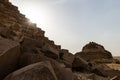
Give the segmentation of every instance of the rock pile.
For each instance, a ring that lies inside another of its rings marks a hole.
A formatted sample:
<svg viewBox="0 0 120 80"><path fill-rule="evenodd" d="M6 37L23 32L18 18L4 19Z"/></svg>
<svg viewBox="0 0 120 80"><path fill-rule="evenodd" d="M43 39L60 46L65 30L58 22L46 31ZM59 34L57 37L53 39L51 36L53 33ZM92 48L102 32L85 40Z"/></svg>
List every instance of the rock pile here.
<svg viewBox="0 0 120 80"><path fill-rule="evenodd" d="M106 50L105 49L103 46L94 42L89 42L91 43L86 44L83 48L81 52L76 53L76 56L79 56L85 60L89 62L93 62L104 63L111 63L113 60L112 54L108 51Z"/></svg>
<svg viewBox="0 0 120 80"><path fill-rule="evenodd" d="M61 46L54 43L54 41L50 40L46 37L44 35L45 32L39 28L34 23L30 23L28 19L24 15L19 12L17 7L13 5L7 0L1 0L0 3L0 80L50 80L81 80L82 76L82 80L86 80L90 79L93 80L97 80L97 78L100 78L105 80L109 80L110 78L114 79L118 79L120 76L120 72L112 69L110 68L106 68L106 65L101 67L102 64L99 65L95 63L93 64L89 62L89 60L93 60L93 57L101 59L101 58L108 59L112 59L112 55L101 46L97 45L95 48L94 43L89 43L93 45L91 49L90 45L86 45L83 49L82 53L74 55L67 50L65 49L61 49ZM96 55L94 54L98 52L100 52ZM83 74L87 74L84 77ZM90 56L89 53L92 55L94 56ZM105 72L108 71L109 73Z"/></svg>
<svg viewBox="0 0 120 80"><path fill-rule="evenodd" d="M19 75L21 78L28 74L30 79L33 75L29 74L29 72L35 72L35 74L43 72L45 72L44 76L45 78L45 74L49 74L54 76L53 77L49 76L45 79L49 78L52 80L64 80L68 79L70 80L67 74L68 72L71 76L71 80L72 80L72 73L70 69L68 70L63 62L70 64L71 67L72 63L72 62L67 61L68 59L61 61L60 58L60 52L64 51L62 50L60 45L56 45L55 46L54 41L48 39L48 37L45 37L44 34L45 32L36 26L36 24L32 23L29 22L29 18L28 20L25 16L19 12L17 7L13 5L7 0L1 0L0 3L0 80L10 73L20 68L23 68L23 69L21 69L9 75L15 74L15 76L13 76L10 78L6 78L6 80L11 79L13 80L15 78ZM35 69L33 68L34 64L35 63L40 62L44 63L45 61L49 61L49 66L52 65L51 68L46 67L40 64L40 66L38 63L38 68L36 65ZM68 52L64 53L67 55L67 54L72 56L72 61L73 59L73 55ZM26 67L30 69L24 69L24 66L31 65L29 64L33 65L29 67L30 66ZM63 73L67 73L65 74L63 76ZM69 59L71 58L69 57L68 57ZM64 66L64 67L62 66L63 64ZM36 72L37 71L38 69L38 72ZM37 74L36 77L37 79ZM40 76L43 77L42 75ZM52 73L51 71L52 69ZM39 78L41 79L43 78ZM44 78L43 80L45 80ZM25 74L22 74L23 73Z"/></svg>

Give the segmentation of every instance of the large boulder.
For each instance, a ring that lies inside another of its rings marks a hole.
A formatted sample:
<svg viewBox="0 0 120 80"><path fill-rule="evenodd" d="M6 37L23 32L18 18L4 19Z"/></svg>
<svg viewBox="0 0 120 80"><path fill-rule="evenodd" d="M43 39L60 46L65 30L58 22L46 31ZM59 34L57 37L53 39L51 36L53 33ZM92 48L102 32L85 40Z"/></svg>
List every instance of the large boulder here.
<svg viewBox="0 0 120 80"><path fill-rule="evenodd" d="M76 56L72 64L72 69L76 71L90 71L90 67L91 67L88 62L81 58L82 57Z"/></svg>
<svg viewBox="0 0 120 80"><path fill-rule="evenodd" d="M102 63L111 63L113 59L112 55L109 51L105 50L103 46L94 42L90 42L90 43L85 45L82 50L82 52L80 52L76 53L76 56L79 56L85 60L89 62L93 62Z"/></svg>
<svg viewBox="0 0 120 80"><path fill-rule="evenodd" d="M40 54L26 53L24 53L21 58L21 59L20 63L21 67L25 66L39 62L44 61L50 61L51 64L56 75L58 79L59 80L73 80L73 75L71 69L64 68L64 67L60 65L62 64L53 59ZM69 76L70 75L72 76Z"/></svg>
<svg viewBox="0 0 120 80"><path fill-rule="evenodd" d="M51 64L49 61L43 61L45 62L41 62L33 64L27 66L12 73L7 76L4 80L20 80L18 79L23 80L58 80L55 74Z"/></svg>
<svg viewBox="0 0 120 80"><path fill-rule="evenodd" d="M18 67L18 63L20 55L20 44L17 42L2 38L1 36L0 38L0 79L1 79L9 73L13 71Z"/></svg>

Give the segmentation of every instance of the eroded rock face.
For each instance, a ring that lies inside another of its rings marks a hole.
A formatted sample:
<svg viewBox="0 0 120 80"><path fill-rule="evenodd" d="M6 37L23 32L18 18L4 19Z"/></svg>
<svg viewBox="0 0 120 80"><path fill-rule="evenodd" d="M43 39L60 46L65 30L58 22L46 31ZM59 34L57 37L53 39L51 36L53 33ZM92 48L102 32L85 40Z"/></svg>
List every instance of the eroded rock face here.
<svg viewBox="0 0 120 80"><path fill-rule="evenodd" d="M47 44L43 46L41 51L46 54L43 54L46 56L57 60L59 57L59 50L58 50L50 45L47 45Z"/></svg>
<svg viewBox="0 0 120 80"><path fill-rule="evenodd" d="M103 50L105 50L103 46L94 42L91 42L87 44L83 47L82 52L100 52L98 51L103 52L105 51Z"/></svg>
<svg viewBox="0 0 120 80"><path fill-rule="evenodd" d="M74 58L74 55L67 50L66 49L62 49L60 52L59 57L60 55L60 58L66 66L66 67L70 67L71 69Z"/></svg>
<svg viewBox="0 0 120 80"><path fill-rule="evenodd" d="M20 80L18 79L23 80L58 80L51 65L49 61L44 61L46 62L41 62L34 64L32 64L23 68L16 71L7 76L4 80Z"/></svg>
<svg viewBox="0 0 120 80"><path fill-rule="evenodd" d="M113 56L112 58L112 54L108 51L104 49L104 47L94 42L90 42L90 43L84 46L81 52L76 53L76 56L79 56L85 60L89 62L93 61L101 63L101 62L105 63L103 62L107 63L112 62Z"/></svg>
<svg viewBox="0 0 120 80"><path fill-rule="evenodd" d="M59 57L59 51L61 50L61 46L55 44L54 41L50 40L49 39L49 38L44 36L44 33L46 33L35 25L37 24L31 23L30 24L29 19L26 18L25 15L21 14L18 10L18 8L14 6L9 2L6 0L4 1L0 1L0 6L1 4L0 9L0 36L4 37L5 38L13 40L21 43L22 51L23 53L27 51L28 52L32 51L36 53L39 53L39 51L44 53L44 55L50 57L54 59L58 59Z"/></svg>
<svg viewBox="0 0 120 80"><path fill-rule="evenodd" d="M73 70L78 71L83 71L81 72L86 71L90 71L90 67L91 67L88 63L88 62L81 58L82 57L76 56L73 62L72 66Z"/></svg>
<svg viewBox="0 0 120 80"><path fill-rule="evenodd" d="M0 38L0 79L1 79L11 72L17 69L18 65L18 62L20 58L20 44L17 42L11 40L5 39L1 37Z"/></svg>

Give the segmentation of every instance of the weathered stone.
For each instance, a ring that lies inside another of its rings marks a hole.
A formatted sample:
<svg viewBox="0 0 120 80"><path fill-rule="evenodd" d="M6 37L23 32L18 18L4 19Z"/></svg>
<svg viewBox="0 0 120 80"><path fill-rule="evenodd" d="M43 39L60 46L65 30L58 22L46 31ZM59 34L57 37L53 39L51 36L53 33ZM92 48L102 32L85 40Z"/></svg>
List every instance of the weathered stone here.
<svg viewBox="0 0 120 80"><path fill-rule="evenodd" d="M18 42L13 41L6 39L5 39L1 37L0 38L0 79L1 79L7 75L9 73L15 70L16 68L17 70L18 64L18 63L20 55L20 46Z"/></svg>
<svg viewBox="0 0 120 80"><path fill-rule="evenodd" d="M42 48L42 52L45 53L45 56L55 59L59 59L59 51L50 45L49 44L45 44Z"/></svg>
<svg viewBox="0 0 120 80"><path fill-rule="evenodd" d="M39 62L44 61L50 61L51 64L53 68L58 79L58 80L72 80L73 79L72 72L72 71L65 68L59 65L61 65L61 64L53 59L45 56L44 55L36 54L26 53L22 56L20 64L22 67L27 65ZM69 78L68 74L68 72L70 76L71 75ZM70 79L70 78L71 78L72 79Z"/></svg>
<svg viewBox="0 0 120 80"><path fill-rule="evenodd" d="M74 80L110 80L110 78L106 77L104 77L97 75L93 73L86 73L74 72Z"/></svg>
<svg viewBox="0 0 120 80"><path fill-rule="evenodd" d="M94 42L90 42L90 43L84 46L82 50L82 52L80 52L76 53L76 56L79 56L85 60L89 62L93 62L102 63L111 63L113 59L112 54L108 51L104 49L104 47Z"/></svg>
<svg viewBox="0 0 120 80"><path fill-rule="evenodd" d="M21 69L14 72L7 76L4 80L19 80L17 79L24 80L58 80L55 74L51 64L49 61L43 61L45 62L41 62L29 65Z"/></svg>
<svg viewBox="0 0 120 80"><path fill-rule="evenodd" d="M114 77L109 80L120 80L120 76L114 76Z"/></svg>
<svg viewBox="0 0 120 80"><path fill-rule="evenodd" d="M100 77L100 79L104 80L104 77L101 77L97 75L105 76L113 78L115 76L119 77L119 71L116 71L108 68L104 66L102 67L96 67L94 68L95 65L89 63L95 62L99 63L108 62L112 62L112 57L111 53L104 49L104 47L100 45L93 42L91 42L85 46L83 48L82 52L76 54L75 56L72 54L67 50L63 49L61 51L61 46L55 44L54 41L48 39L50 38L44 36L45 32L39 28L37 28L36 24L30 22L24 15L19 12L17 7L13 6L8 0L1 0L0 3L0 36L1 36L7 39L5 39L1 42L0 43L0 54L2 53L2 55L0 55L0 76L1 80L4 76L13 71L18 67L23 69L19 70L10 74L5 80L14 80L19 79L23 80L30 79L39 80L37 79L44 80L73 80L73 74L71 70L71 68L76 70L77 71L83 71L87 72L92 70L92 71L97 74L89 75L89 79L91 79L95 80L95 79ZM16 64L18 64L18 60L20 53L20 47L19 42L21 45L21 49L22 55L20 59L19 65ZM5 40L10 39L8 42ZM37 65L37 62L41 62L39 63ZM1 39L0 41L4 38L0 38ZM4 44L4 46L2 45L1 44ZM15 45L15 46L12 45L16 44ZM9 59L6 58L9 57ZM26 66L28 67L23 67Z"/></svg>
<svg viewBox="0 0 120 80"><path fill-rule="evenodd" d="M44 46L44 43L42 41L38 41L34 39L32 39L28 37L24 37L22 42L21 43L22 51L25 52L30 52L35 54L39 54L40 53L40 49Z"/></svg>
<svg viewBox="0 0 120 80"><path fill-rule="evenodd" d="M74 59L74 55L71 53L68 52L70 51L63 49L62 49L59 54L60 58L64 63L66 66L67 67L72 67L72 64Z"/></svg>
<svg viewBox="0 0 120 80"><path fill-rule="evenodd" d="M26 18L25 15L21 14L18 10L18 8L14 6L9 2L4 1L0 1L0 6L1 4L0 9L0 35L1 35L6 38L7 38L20 42L22 42L24 38L25 37L29 38L29 43L31 38L31 40L32 44L28 44L33 47L34 46L35 50L37 47L37 50L39 50L38 47L35 46L35 45L32 45L37 43L37 46L41 46L40 47L42 46L42 51L47 54L44 54L49 57L51 57L55 59L58 59L59 58L59 54L60 46L54 44L54 41L50 40L46 37L44 35L45 31L42 30L36 26L37 25L28 21L30 20ZM1 24L4 27L2 28L1 29ZM34 49L28 48L30 51L30 49L33 50L34 50ZM27 42L23 42L26 43L27 45ZM23 48L22 48L22 49L26 50ZM32 40L33 38L33 42ZM4 3L5 2L7 3Z"/></svg>
<svg viewBox="0 0 120 80"><path fill-rule="evenodd" d="M63 80L73 80L73 73L71 69L72 68L60 68L62 69L61 72L64 78Z"/></svg>
<svg viewBox="0 0 120 80"><path fill-rule="evenodd" d="M101 51L102 52L103 51L104 53L104 49L105 50L103 46L98 44L94 42L90 42L90 43L85 45L82 50L82 52L97 52Z"/></svg>
<svg viewBox="0 0 120 80"><path fill-rule="evenodd" d="M45 56L43 55L45 54L35 54L31 52L32 53L28 52L30 53L26 53L22 54L22 55L20 59L20 64L18 64L22 67L27 66L27 65L39 62L44 61L51 61L52 59Z"/></svg>
<svg viewBox="0 0 120 80"><path fill-rule="evenodd" d="M55 61L51 61L51 63L55 72L57 77L58 77L58 80L73 80L73 74L71 70L71 69L61 67L59 63Z"/></svg>
<svg viewBox="0 0 120 80"><path fill-rule="evenodd" d="M116 76L120 76L120 71L112 69L106 65L102 64L96 66L95 67L92 72L93 72L101 76L108 77L112 78L112 77Z"/></svg>
<svg viewBox="0 0 120 80"><path fill-rule="evenodd" d="M5 38L10 38L12 37L10 36L15 34L10 30L5 27L6 26L0 25L0 36L4 37ZM10 34L12 35L9 35Z"/></svg>
<svg viewBox="0 0 120 80"><path fill-rule="evenodd" d="M109 77L104 77L97 75L93 73L92 73L88 76L87 77L88 79L95 80L110 80Z"/></svg>
<svg viewBox="0 0 120 80"><path fill-rule="evenodd" d="M1 0L1 2L9 2L9 0Z"/></svg>
<svg viewBox="0 0 120 80"><path fill-rule="evenodd" d="M23 52L28 52L36 54L39 54L44 53L45 56L55 59L58 59L59 57L59 51L48 44L45 44L45 41L32 39L28 37L24 37L22 43L21 41L22 47L21 45L22 49ZM28 48L28 46L29 46L29 47Z"/></svg>
<svg viewBox="0 0 120 80"><path fill-rule="evenodd" d="M85 70L90 71L90 64L89 66L88 62L85 61L85 60L78 56L76 56L73 62L72 66L73 70L78 71L87 71Z"/></svg>

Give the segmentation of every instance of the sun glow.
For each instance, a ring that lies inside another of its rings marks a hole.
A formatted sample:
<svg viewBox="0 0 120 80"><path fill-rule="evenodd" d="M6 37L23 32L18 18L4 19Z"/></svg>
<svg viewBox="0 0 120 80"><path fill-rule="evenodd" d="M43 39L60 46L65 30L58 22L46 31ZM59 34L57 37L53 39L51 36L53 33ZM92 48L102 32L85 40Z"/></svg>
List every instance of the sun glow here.
<svg viewBox="0 0 120 80"><path fill-rule="evenodd" d="M38 27L42 28L46 28L44 27L48 25L45 24L48 24L49 20L49 16L47 11L43 8L40 8L36 6L27 6L26 8L22 10L22 14L23 12L29 20L30 18L30 22L36 23L38 26Z"/></svg>

